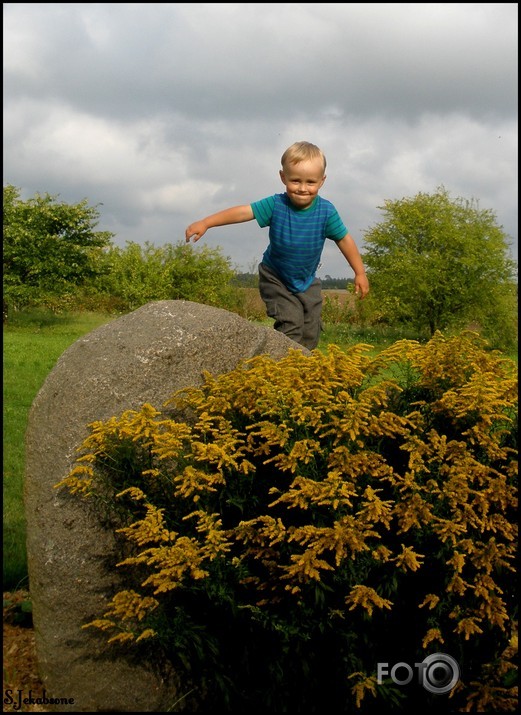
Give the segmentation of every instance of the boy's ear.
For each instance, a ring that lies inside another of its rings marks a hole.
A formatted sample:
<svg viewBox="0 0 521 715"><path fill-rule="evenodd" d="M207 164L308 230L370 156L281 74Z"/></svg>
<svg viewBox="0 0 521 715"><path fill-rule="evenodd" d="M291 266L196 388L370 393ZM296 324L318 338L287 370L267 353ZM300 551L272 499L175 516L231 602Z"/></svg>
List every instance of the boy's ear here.
<svg viewBox="0 0 521 715"><path fill-rule="evenodd" d="M283 170L280 170L279 173L280 178L283 184L286 185L285 175L284 174Z"/></svg>

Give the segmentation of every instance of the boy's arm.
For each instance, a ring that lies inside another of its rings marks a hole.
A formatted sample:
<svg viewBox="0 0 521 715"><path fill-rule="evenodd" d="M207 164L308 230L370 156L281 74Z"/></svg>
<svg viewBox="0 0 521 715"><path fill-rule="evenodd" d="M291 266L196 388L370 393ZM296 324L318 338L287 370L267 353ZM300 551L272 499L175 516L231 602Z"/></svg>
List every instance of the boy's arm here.
<svg viewBox="0 0 521 715"><path fill-rule="evenodd" d="M254 218L254 214L250 205L241 205L226 209L195 222L189 225L185 233L185 239L188 243L192 237L194 243L200 239L209 228L225 225L249 221Z"/></svg>
<svg viewBox="0 0 521 715"><path fill-rule="evenodd" d="M337 242L338 247L355 273L354 286L355 284L355 293L363 299L369 291L369 284L361 257L355 242L351 235L348 232L341 240Z"/></svg>

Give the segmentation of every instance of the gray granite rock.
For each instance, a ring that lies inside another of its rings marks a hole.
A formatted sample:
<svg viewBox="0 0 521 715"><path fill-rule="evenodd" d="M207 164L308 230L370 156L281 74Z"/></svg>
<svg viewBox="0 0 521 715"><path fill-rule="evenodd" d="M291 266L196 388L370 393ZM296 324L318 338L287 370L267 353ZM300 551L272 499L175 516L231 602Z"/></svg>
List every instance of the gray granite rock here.
<svg viewBox="0 0 521 715"><path fill-rule="evenodd" d="M159 301L146 305L81 337L63 353L36 397L30 411L26 439L25 500L29 580L40 672L47 698L72 699L72 703L51 706L58 712L159 712L183 710L185 702L174 673L162 678L143 663L134 663L108 649L96 629L81 629L81 625L102 614L121 578L105 565L113 550L112 536L93 509L86 507L85 501L53 486L70 472L79 446L88 433L89 422L107 419L128 409L139 409L145 401L159 409L175 390L201 384L203 370L217 375L234 369L241 360L265 353L279 360L292 348L309 352L272 328L256 326L231 312L187 301Z"/></svg>

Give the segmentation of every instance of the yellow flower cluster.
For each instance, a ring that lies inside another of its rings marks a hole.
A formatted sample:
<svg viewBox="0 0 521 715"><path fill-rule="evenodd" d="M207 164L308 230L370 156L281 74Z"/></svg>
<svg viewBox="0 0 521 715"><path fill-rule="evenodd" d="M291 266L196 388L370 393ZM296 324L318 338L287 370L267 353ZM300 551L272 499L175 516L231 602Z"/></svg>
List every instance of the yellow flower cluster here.
<svg viewBox="0 0 521 715"><path fill-rule="evenodd" d="M107 642L111 643L115 642L138 641L158 635L150 628L143 629L137 634L134 624L142 621L147 615L158 607L159 603L154 597L144 597L133 590L125 590L116 594L112 600L111 607L106 611L104 619L96 619L83 626L83 628L95 627L103 631L117 631Z"/></svg>
<svg viewBox="0 0 521 715"><path fill-rule="evenodd" d="M326 354L306 356L295 350L278 362L259 355L220 377L206 374L203 386L176 392L166 404L174 414L191 415L190 423L167 418L151 405L90 425L91 433L80 448L78 463L58 486L80 495L95 495L101 475L109 472L115 444L130 443L145 460L132 486L118 473L123 488L116 489L117 498L135 505L134 521L118 529L135 551L118 565L143 567L148 574L141 584L143 595L131 590L116 594L106 615L88 625L116 633L111 640L139 640L153 635L145 616L158 606L160 595L213 578L215 563L226 562L242 587L243 607L275 608L283 601L298 606L318 583L333 591L333 574L355 569L359 558L372 565L364 572L418 580L417 607L425 610L425 629L419 636L419 649L426 650L460 636L467 642L491 628L506 633L512 629L512 616L496 574L514 571L517 536L516 452L510 440L518 398L514 368L497 353L487 352L471 333L445 340L439 333L427 345L401 340L374 359L367 358L368 346L359 345L345 353L332 345ZM352 578L341 599L334 599L329 612L343 619L348 611L360 610L370 619L375 609L392 612L396 599L384 598L374 581ZM353 691L358 707L367 692L375 694L375 677L360 673ZM435 586L422 587L422 573L435 563L444 576ZM468 704L490 702L493 694L468 686ZM168 495L158 505L157 494Z"/></svg>

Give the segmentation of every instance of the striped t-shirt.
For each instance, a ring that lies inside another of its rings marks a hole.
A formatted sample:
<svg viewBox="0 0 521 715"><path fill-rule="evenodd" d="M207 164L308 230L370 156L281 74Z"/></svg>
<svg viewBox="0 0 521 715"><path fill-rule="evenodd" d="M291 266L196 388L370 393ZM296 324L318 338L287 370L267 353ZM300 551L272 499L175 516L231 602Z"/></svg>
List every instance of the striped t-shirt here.
<svg viewBox="0 0 521 715"><path fill-rule="evenodd" d="M348 232L333 204L320 196L316 197L308 209L297 209L291 203L286 193L274 195L251 204L254 215L260 227L269 226L269 244L261 261L276 273L289 290L294 293L304 292L314 280L326 237L339 242Z"/></svg>

